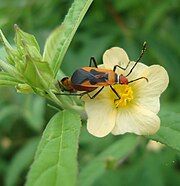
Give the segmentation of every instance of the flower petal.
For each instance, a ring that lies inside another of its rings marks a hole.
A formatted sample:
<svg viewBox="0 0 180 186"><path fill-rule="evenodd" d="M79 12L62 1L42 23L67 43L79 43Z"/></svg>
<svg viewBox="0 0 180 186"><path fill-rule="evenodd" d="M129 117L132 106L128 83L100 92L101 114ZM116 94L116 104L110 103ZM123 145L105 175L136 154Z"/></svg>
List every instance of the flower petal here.
<svg viewBox="0 0 180 186"><path fill-rule="evenodd" d="M159 112L160 108L160 104L159 97L154 97L142 96L144 97L140 97L140 98L135 100L136 104L139 105L140 105L146 109L151 111L155 113L156 114Z"/></svg>
<svg viewBox="0 0 180 186"><path fill-rule="evenodd" d="M118 112L114 129L113 128L112 132L114 135L123 134L127 132L134 133L140 135L148 135L156 133L160 126L160 120L158 116L154 113L150 111L143 108L144 107L133 106L133 107L126 109L122 109Z"/></svg>
<svg viewBox="0 0 180 186"><path fill-rule="evenodd" d="M135 100L136 104L141 105L145 108L150 110L155 113L158 113L160 109L160 105L159 100L160 95L167 87L169 82L169 78L167 73L165 69L162 67L158 65L153 65L151 66L143 72L141 76L144 76L148 78L148 82L144 81L139 81L135 83L134 84Z"/></svg>
<svg viewBox="0 0 180 186"><path fill-rule="evenodd" d="M105 68L104 64L100 64L99 66L98 64L98 68L104 69Z"/></svg>
<svg viewBox="0 0 180 186"><path fill-rule="evenodd" d="M139 96L142 97L142 96L147 97L152 97L159 96L167 87L169 82L169 78L167 72L162 66L158 65L152 65L147 69L142 72L142 76L145 76L148 80L148 82L147 83L143 81L137 81L137 83L135 85L139 87Z"/></svg>
<svg viewBox="0 0 180 186"><path fill-rule="evenodd" d="M90 100L85 102L85 109L87 113L88 117L87 124L87 128L89 132L90 133L95 136L99 137L103 137L110 133L114 127L115 125L116 113L117 113L116 109L113 108L111 104L112 104L110 100L104 99L93 99L95 100Z"/></svg>
<svg viewBox="0 0 180 186"><path fill-rule="evenodd" d="M124 68L126 67L129 61L129 59L125 51L121 48L117 47L114 47L110 49L105 51L105 53L103 55L103 62L105 66L105 68L110 69L114 69L112 68L116 65L119 65Z"/></svg>

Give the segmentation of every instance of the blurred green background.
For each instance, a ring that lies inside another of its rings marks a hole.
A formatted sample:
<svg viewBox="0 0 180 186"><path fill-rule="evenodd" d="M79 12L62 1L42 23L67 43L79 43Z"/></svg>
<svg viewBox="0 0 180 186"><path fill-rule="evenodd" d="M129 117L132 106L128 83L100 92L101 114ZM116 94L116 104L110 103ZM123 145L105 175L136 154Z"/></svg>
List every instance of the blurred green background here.
<svg viewBox="0 0 180 186"><path fill-rule="evenodd" d="M168 89L162 96L161 100L163 109L180 112L180 64L179 60L180 56L180 0L114 0L96 0L92 5L82 22L71 44L63 63L62 68L67 75L71 75L75 68L88 65L91 56L96 56L98 63L102 63L102 55L105 50L113 46L118 46L124 48L127 52L131 60L137 59L139 55L144 41L147 41L148 47L147 51L142 60L146 65L159 64L165 67L169 74L170 82ZM47 101L39 97L32 95L23 95L17 94L14 88L0 87L0 185L15 186L20 186L24 184L28 169L32 161L39 140L46 125L55 112L54 110L47 106ZM147 186L180 185L180 157L178 153L166 147L158 150L147 149L147 141L142 138L141 142L132 155L121 165L116 168L107 168L107 171L99 179L94 181L93 185L102 186L116 185L131 186L129 185ZM41 47L42 51L46 39L50 32L61 23L72 2L71 0L4 0L0 0L0 27L11 43L13 43L14 31L12 26L16 23L25 31L35 35ZM102 139L96 138L87 133L85 126L82 130L80 139L79 160L79 169L81 170L98 154L108 147L115 141L122 137L110 135ZM5 53L0 44L0 58L4 59Z"/></svg>

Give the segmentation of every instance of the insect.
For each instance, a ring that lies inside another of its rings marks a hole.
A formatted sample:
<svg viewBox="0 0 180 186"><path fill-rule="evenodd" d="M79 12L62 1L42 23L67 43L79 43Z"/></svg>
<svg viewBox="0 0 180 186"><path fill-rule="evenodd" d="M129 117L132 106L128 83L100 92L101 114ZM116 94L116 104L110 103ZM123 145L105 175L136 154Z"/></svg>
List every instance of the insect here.
<svg viewBox="0 0 180 186"><path fill-rule="evenodd" d="M62 91L67 91L70 93L58 93L61 95L72 95L81 96L81 97L86 94L88 95L90 99L94 98L102 91L105 86L109 86L116 96L120 99L120 95L117 92L113 87L113 85L118 84L123 85L132 83L141 79L146 79L147 81L149 80L145 77L140 77L136 79L130 81L129 82L127 77L130 75L142 57L146 49L146 42L144 42L143 47L141 53L139 57L134 64L127 75L123 75L123 74L119 75L116 73L116 69L119 68L125 71L128 67L130 63L130 60L129 62L125 68L121 67L122 66L116 65L114 66L113 70L98 68L97 63L94 57L91 57L89 67L84 67L76 70L71 77L65 77L60 81L58 81L59 86ZM88 94L93 91L99 88L100 88L92 97ZM82 91L81 93L77 93L78 91ZM92 62L94 65L94 67L92 67Z"/></svg>

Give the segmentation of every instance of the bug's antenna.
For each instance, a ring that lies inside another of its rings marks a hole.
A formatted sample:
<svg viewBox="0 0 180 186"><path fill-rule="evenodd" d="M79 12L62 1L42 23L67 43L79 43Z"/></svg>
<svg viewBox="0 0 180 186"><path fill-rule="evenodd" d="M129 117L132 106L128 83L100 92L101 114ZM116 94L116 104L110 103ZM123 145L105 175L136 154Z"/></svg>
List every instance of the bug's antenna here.
<svg viewBox="0 0 180 186"><path fill-rule="evenodd" d="M136 61L134 65L126 76L126 77L130 75L137 64L141 59L144 54L145 53L147 44L146 41L143 43L143 47L141 53L139 57Z"/></svg>

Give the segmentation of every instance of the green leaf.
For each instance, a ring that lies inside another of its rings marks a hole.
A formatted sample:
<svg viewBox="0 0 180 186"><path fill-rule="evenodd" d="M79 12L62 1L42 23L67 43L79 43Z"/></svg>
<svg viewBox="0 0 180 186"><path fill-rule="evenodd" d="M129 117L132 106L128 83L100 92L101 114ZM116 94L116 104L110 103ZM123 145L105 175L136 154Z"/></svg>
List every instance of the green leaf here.
<svg viewBox="0 0 180 186"><path fill-rule="evenodd" d="M113 144L103 152L96 157L80 172L79 185L82 186L88 186L92 185L94 181L98 178L105 172L107 168L107 164L109 159L114 160L119 160L123 159L127 156L133 151L137 144L137 140L136 136L132 135L127 135Z"/></svg>
<svg viewBox="0 0 180 186"><path fill-rule="evenodd" d="M13 50L13 49L10 44L5 37L1 29L0 30L0 39L3 43L5 47L5 49L12 50Z"/></svg>
<svg viewBox="0 0 180 186"><path fill-rule="evenodd" d="M57 51L57 48L60 40L64 33L64 30L62 26L61 25L54 30L52 32L48 38L47 38L44 49L43 56L43 60L48 62L50 65L54 65L52 63Z"/></svg>
<svg viewBox="0 0 180 186"><path fill-rule="evenodd" d="M71 186L75 185L76 181L77 171L77 157L78 141L80 130L81 123L79 115L73 114L68 111L63 111L58 113L51 119L46 128L44 132L40 143L37 150L34 162L31 167L29 174L28 174L26 186L41 186L39 185L48 186L57 186L61 185L66 186Z"/></svg>
<svg viewBox="0 0 180 186"><path fill-rule="evenodd" d="M27 68L27 63L29 63L29 61L33 61L34 62L38 61L42 62L42 57L40 53L40 49L38 44L34 36L23 31L16 25L15 26L15 32L16 30L15 37L15 41L17 50L16 52L17 54L14 60L15 62L15 64L16 70L17 68L20 73L24 73L26 66ZM51 70L49 66L48 72L50 71L51 75L53 76L52 70ZM36 75L36 70L34 69L35 70L31 73L35 73Z"/></svg>
<svg viewBox="0 0 180 186"><path fill-rule="evenodd" d="M0 85L12 85L13 86L18 84L19 83L15 78L11 76L7 73L3 72L0 72Z"/></svg>
<svg viewBox="0 0 180 186"><path fill-rule="evenodd" d="M8 55L7 57L7 61L11 64L14 65L14 61L15 55L17 52L12 48L10 44L5 37L1 29L0 30L0 39L3 44L6 51Z"/></svg>
<svg viewBox="0 0 180 186"><path fill-rule="evenodd" d="M10 75L19 80L23 79L21 74L11 65L1 60L0 61L0 66L4 71L9 73Z"/></svg>
<svg viewBox="0 0 180 186"><path fill-rule="evenodd" d="M180 142L179 144L180 138L180 114L178 113L171 112L167 111L162 111L160 114L161 122L161 126L159 130L155 135L149 136L149 138L160 142L180 152Z"/></svg>
<svg viewBox="0 0 180 186"><path fill-rule="evenodd" d="M32 87L25 83L18 83L15 88L16 88L16 89L18 93L29 94L34 92L32 88L30 88Z"/></svg>
<svg viewBox="0 0 180 186"><path fill-rule="evenodd" d="M25 45L34 47L34 48L38 50L36 51L40 51L40 49L38 43L33 35L30 34L23 31L16 25L14 25L14 26L16 33L15 37L15 41L17 45L18 46L22 46L23 48L24 44L25 44Z"/></svg>
<svg viewBox="0 0 180 186"><path fill-rule="evenodd" d="M26 58L26 64L25 69L23 73L23 74L26 79L28 84L29 84L33 87L43 88L44 89L48 89L52 87L53 87L54 80L53 77L54 76L52 71L47 62L43 61L38 61L32 60L28 55Z"/></svg>
<svg viewBox="0 0 180 186"><path fill-rule="evenodd" d="M57 28L49 37L45 45L44 53L43 55L45 60L48 60L48 62L52 68L54 72L55 76L56 75L59 69L63 59L69 46L74 35L78 27L87 11L93 0L85 0L87 1L81 0L74 0L74 1L69 11L60 27Z"/></svg>
<svg viewBox="0 0 180 186"><path fill-rule="evenodd" d="M6 56L6 52L3 47L0 46L0 56L1 60L5 60Z"/></svg>
<svg viewBox="0 0 180 186"><path fill-rule="evenodd" d="M31 88L30 90L28 86L29 85L30 85L35 88L46 89L55 88L54 83L54 76L53 72L48 63L42 60L42 55L41 57L39 46L34 36L30 34L23 32L16 24L15 26L15 30L16 32L15 39L17 50L14 50L10 45L4 36L1 30L0 33L0 37L3 42L5 47L8 54L7 60L8 58L13 63L12 65L4 62L0 59L0 65L4 71L8 72L10 75L18 79L23 79L23 81L22 81L20 86L18 87L20 92L32 92ZM21 73L25 76L22 78ZM23 83L24 87L21 86ZM6 83L10 84L9 82Z"/></svg>
<svg viewBox="0 0 180 186"><path fill-rule="evenodd" d="M10 163L8 168L6 177L5 178L6 186L12 186L17 185L17 181L18 181L22 173L29 165L33 160L33 157L39 141L39 138L36 138L29 140L26 145L19 150L15 155Z"/></svg>
<svg viewBox="0 0 180 186"><path fill-rule="evenodd" d="M25 105L23 109L23 115L26 120L27 120L27 124L34 130L38 131L42 130L43 124L44 124L45 108L45 99L40 97L28 96L30 97L27 97Z"/></svg>

